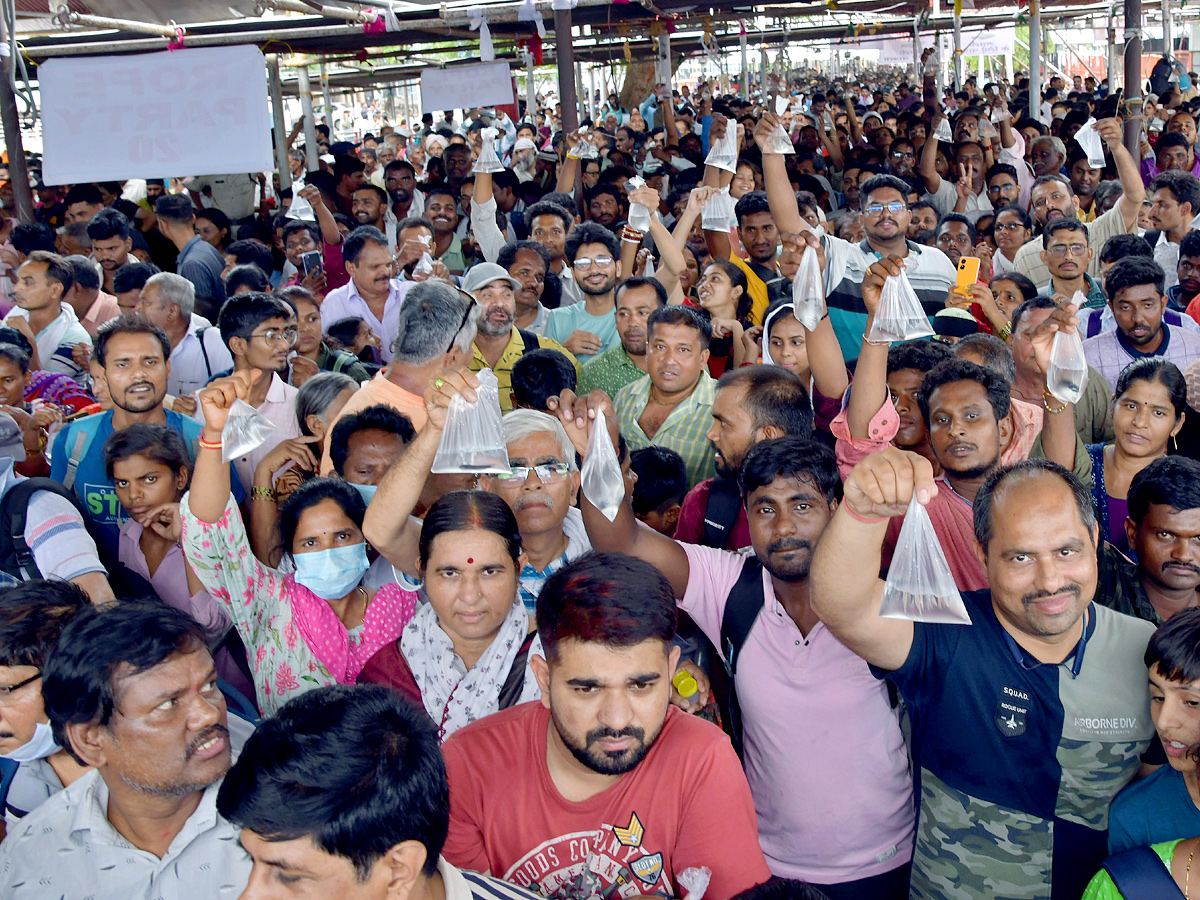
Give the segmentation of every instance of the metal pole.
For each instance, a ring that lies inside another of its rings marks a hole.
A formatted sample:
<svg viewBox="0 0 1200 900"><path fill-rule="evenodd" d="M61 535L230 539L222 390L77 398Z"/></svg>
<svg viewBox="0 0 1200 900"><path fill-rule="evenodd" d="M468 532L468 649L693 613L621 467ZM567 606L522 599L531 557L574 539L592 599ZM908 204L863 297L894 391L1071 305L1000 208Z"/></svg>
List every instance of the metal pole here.
<svg viewBox="0 0 1200 900"><path fill-rule="evenodd" d="M766 44L760 45L760 94L762 101L763 107L765 110L768 100L768 90L767 79L768 61Z"/></svg>
<svg viewBox="0 0 1200 900"><path fill-rule="evenodd" d="M534 80L534 60L533 55L530 51L525 51L526 65L526 104L527 102L526 115L528 120L536 125L536 94Z"/></svg>
<svg viewBox="0 0 1200 900"><path fill-rule="evenodd" d="M13 88L16 64L15 57L6 59L0 71L0 114L8 157L8 164L18 219L23 223L28 224L34 222L34 208L31 188L20 128L20 121ZM7 45L8 41L2 18L0 16L0 44Z"/></svg>
<svg viewBox="0 0 1200 900"><path fill-rule="evenodd" d="M1120 80L1120 64L1116 33L1116 7L1115 3L1110 7L1107 28L1108 50L1107 61L1107 76L1110 94L1114 93Z"/></svg>
<svg viewBox="0 0 1200 900"><path fill-rule="evenodd" d="M749 96L749 70L747 46L747 35L743 32L739 37L741 57L741 92L743 100L748 100Z"/></svg>
<svg viewBox="0 0 1200 900"><path fill-rule="evenodd" d="M274 125L275 152L281 187L286 188L290 186L291 179L284 121L284 110L281 91L278 54L268 54L267 59L270 95Z"/></svg>
<svg viewBox="0 0 1200 900"><path fill-rule="evenodd" d="M1139 29L1142 21L1142 0L1125 0L1124 94L1125 115L1123 140L1125 145L1135 160L1139 158L1141 129L1143 124L1143 111L1141 67L1142 41Z"/></svg>
<svg viewBox="0 0 1200 900"><path fill-rule="evenodd" d="M593 121L599 121L599 107L596 88L596 84L595 69L594 65L589 64L588 69L588 78L589 88L588 93L589 107Z"/></svg>
<svg viewBox="0 0 1200 900"><path fill-rule="evenodd" d="M1041 56L1042 46L1040 0L1030 0L1029 37L1029 56L1030 62L1029 85L1029 116L1040 121L1042 96L1041 71Z"/></svg>
<svg viewBox="0 0 1200 900"><path fill-rule="evenodd" d="M1162 11L1164 42L1164 56L1169 59L1173 57L1172 20L1172 8L1170 0L1162 0Z"/></svg>
<svg viewBox="0 0 1200 900"><path fill-rule="evenodd" d="M323 95L325 110L326 124L331 126L333 113L333 107L331 95L331 87L327 73L325 60L322 58L320 62L320 77Z"/></svg>
<svg viewBox="0 0 1200 900"><path fill-rule="evenodd" d="M954 89L957 92L962 90L962 57L961 30L961 15L956 12L953 16L953 73Z"/></svg>
<svg viewBox="0 0 1200 900"><path fill-rule="evenodd" d="M574 64L574 69L577 101L579 109L579 119L588 118L588 107L586 102L582 102L586 94L582 71L582 61L576 60Z"/></svg>
<svg viewBox="0 0 1200 900"><path fill-rule="evenodd" d="M565 134L571 134L578 129L578 106L573 76L574 68L574 61L572 39L572 9L554 9L555 46L559 99L562 111L561 124ZM584 200L582 186L582 165L576 171L575 198L577 209L582 216Z"/></svg>
<svg viewBox="0 0 1200 900"><path fill-rule="evenodd" d="M914 20L913 27L913 54L914 76L915 83L914 88L914 93L918 93L924 78L920 60L921 54L921 50L919 37L920 31L920 23L919 17Z"/></svg>
<svg viewBox="0 0 1200 900"><path fill-rule="evenodd" d="M312 94L307 65L300 65L297 70L298 78L298 88L304 120L304 127L307 171L315 171L319 169L319 156L312 101ZM333 130L334 124L331 119L327 124L330 129L330 139L334 137Z"/></svg>

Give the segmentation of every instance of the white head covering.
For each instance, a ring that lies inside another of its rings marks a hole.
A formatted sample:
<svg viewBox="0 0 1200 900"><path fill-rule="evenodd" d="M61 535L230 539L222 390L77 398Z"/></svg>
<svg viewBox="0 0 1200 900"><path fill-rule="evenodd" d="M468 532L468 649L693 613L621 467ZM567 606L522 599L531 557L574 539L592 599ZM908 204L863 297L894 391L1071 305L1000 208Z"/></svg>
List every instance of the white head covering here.
<svg viewBox="0 0 1200 900"><path fill-rule="evenodd" d="M536 150L537 148L533 140L524 137L517 139L513 147L513 153L524 150Z"/></svg>
<svg viewBox="0 0 1200 900"><path fill-rule="evenodd" d="M770 329L773 322L781 313L794 313L794 305L789 302L780 304L770 311L763 322L762 345L762 363L769 365L777 365L771 356L770 345Z"/></svg>

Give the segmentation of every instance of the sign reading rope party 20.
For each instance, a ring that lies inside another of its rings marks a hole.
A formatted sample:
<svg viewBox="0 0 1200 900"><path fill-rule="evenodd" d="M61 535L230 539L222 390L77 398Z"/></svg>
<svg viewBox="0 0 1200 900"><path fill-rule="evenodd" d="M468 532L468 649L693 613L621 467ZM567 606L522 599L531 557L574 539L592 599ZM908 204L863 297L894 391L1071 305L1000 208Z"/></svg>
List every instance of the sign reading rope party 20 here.
<svg viewBox="0 0 1200 900"><path fill-rule="evenodd" d="M273 168L266 68L263 54L253 45L209 48L190 48L152 54L50 59L38 67L44 143L43 180L50 185L131 178L262 172Z"/></svg>

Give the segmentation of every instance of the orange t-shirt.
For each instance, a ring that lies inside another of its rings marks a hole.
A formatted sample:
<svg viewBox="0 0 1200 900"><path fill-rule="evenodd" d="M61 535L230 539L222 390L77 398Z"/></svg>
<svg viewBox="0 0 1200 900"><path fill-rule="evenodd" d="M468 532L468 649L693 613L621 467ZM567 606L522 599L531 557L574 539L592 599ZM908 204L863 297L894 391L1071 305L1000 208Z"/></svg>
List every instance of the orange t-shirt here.
<svg viewBox="0 0 1200 900"><path fill-rule="evenodd" d="M390 407L408 418L411 422L415 431L420 431L426 422L427 416L423 398L407 391L389 381L386 377L386 368L355 392L336 418L328 422L324 443L320 469L322 475L329 475L332 471L332 463L329 452L329 443L333 428L337 421L347 415L359 412L369 406L382 405Z"/></svg>

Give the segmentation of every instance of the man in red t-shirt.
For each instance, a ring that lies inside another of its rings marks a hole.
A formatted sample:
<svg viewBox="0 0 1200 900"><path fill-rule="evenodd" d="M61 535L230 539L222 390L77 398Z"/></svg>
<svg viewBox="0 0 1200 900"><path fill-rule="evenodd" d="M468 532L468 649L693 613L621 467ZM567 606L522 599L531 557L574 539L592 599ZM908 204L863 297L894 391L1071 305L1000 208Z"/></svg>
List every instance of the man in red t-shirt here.
<svg viewBox="0 0 1200 900"><path fill-rule="evenodd" d="M491 874L550 897L597 896L608 898L684 895L678 876L688 868L707 866L713 874L706 896L725 899L771 877L759 846L755 814L746 779L726 736L711 724L670 708L671 681L681 652L672 643L678 613L667 578L647 563L619 554L592 553L562 568L547 580L537 601L537 625L545 655L531 654L531 665L542 691L542 700L505 710L460 730L443 745L451 791L451 823L443 855L454 865Z"/></svg>

